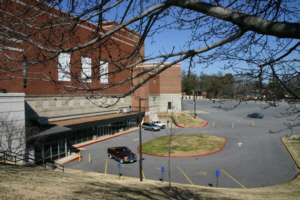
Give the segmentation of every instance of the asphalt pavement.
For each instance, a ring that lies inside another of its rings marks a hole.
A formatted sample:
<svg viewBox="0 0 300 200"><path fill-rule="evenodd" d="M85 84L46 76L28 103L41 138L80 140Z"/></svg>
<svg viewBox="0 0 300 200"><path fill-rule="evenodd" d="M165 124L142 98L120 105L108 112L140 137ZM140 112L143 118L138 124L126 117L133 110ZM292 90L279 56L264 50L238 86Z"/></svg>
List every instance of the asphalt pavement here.
<svg viewBox="0 0 300 200"><path fill-rule="evenodd" d="M171 158L170 163L170 173L171 181L181 183L196 185L229 188L253 188L271 186L285 183L294 179L299 172L297 167L282 143L281 138L292 133L299 134L299 128L287 129L286 125L290 124L293 117L280 115L289 110L289 106L286 102L281 102L275 107L271 107L267 108L267 104L259 102L245 102L236 107L237 102L223 101L197 100L196 103L197 117L209 122L208 125L202 128L181 128L177 134L201 134L221 136L227 139L227 143L223 150L217 153L205 156L181 158ZM90 145L81 148L81 162L77 159L64 165L66 169L71 171L80 170L119 175L139 178L139 162L123 164L118 169L118 162L107 157L107 148L117 146L127 146L140 157L137 149L139 145L139 135L138 131L134 131ZM168 158L166 157L152 156L143 154L143 178L160 181L169 181ZM142 132L142 142L144 143L157 137L166 135L166 130L155 132L144 130ZM191 100L183 100L183 111L194 113L194 102ZM254 112L259 112L264 114L264 119L259 119L247 118L247 115ZM161 167L165 167L165 172L161 173ZM89 154L91 159L89 163Z"/></svg>

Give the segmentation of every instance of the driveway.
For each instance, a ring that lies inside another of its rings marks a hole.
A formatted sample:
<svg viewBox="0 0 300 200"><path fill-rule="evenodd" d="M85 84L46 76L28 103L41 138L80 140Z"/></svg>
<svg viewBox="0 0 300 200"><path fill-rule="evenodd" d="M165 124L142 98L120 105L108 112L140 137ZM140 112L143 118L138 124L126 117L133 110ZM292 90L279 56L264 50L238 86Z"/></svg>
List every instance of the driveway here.
<svg viewBox="0 0 300 200"><path fill-rule="evenodd" d="M266 104L255 102L244 103L232 110L227 109L233 107L238 103L234 102L213 102L209 100L197 100L196 107L198 117L209 122L208 125L202 128L182 129L176 134L201 134L221 136L227 139L227 143L225 147L222 151L215 154L205 156L186 158L171 158L171 181L181 183L196 185L216 187L218 182L218 187L235 188L251 188L271 186L285 183L293 180L299 171L289 154L281 142L281 138L291 134L291 130L282 130L287 127L283 123L289 124L292 117L284 117L279 114L289 107L286 103L282 102L279 106L266 109ZM138 154L137 149L139 145L139 134L137 130L117 137L84 147L84 151L81 151L82 159L81 163L78 160L65 164L66 168L77 170L92 171L119 175L119 170L122 176L127 176L139 178L139 163L137 162L122 165L120 169L118 167L118 162L107 157L106 151L108 147L119 146L127 146ZM160 180L169 181L168 174L168 158L148 155L143 155L143 175L145 179ZM155 132L144 130L142 132L142 143L146 142L160 136L166 135L165 130ZM186 99L183 103L183 110L193 112L194 108L193 101ZM247 113L260 112L266 116L262 119L257 119L247 118ZM293 133L299 133L299 128L294 128ZM216 178L216 171L220 171L220 177ZM161 167L165 167L165 172L162 176ZM89 163L89 155L90 155L93 162ZM270 130L279 133L269 133ZM223 109L219 108L221 105Z"/></svg>

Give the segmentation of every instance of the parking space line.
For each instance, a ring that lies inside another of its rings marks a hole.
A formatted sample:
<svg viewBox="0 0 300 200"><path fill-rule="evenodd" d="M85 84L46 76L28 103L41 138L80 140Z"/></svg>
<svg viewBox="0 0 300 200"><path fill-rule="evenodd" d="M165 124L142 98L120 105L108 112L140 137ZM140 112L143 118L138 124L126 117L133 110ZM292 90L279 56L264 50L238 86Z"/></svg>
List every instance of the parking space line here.
<svg viewBox="0 0 300 200"><path fill-rule="evenodd" d="M105 175L107 171L107 167L108 159L106 159L105 171Z"/></svg>
<svg viewBox="0 0 300 200"><path fill-rule="evenodd" d="M144 181L145 180L146 180L144 173L144 171L142 171Z"/></svg>
<svg viewBox="0 0 300 200"><path fill-rule="evenodd" d="M224 173L237 183L245 189L247 188L244 186L231 176L223 170L220 170Z"/></svg>
<svg viewBox="0 0 300 200"><path fill-rule="evenodd" d="M185 173L181 170L179 166L176 167L183 173L183 174L188 180L193 186L194 184L192 182Z"/></svg>

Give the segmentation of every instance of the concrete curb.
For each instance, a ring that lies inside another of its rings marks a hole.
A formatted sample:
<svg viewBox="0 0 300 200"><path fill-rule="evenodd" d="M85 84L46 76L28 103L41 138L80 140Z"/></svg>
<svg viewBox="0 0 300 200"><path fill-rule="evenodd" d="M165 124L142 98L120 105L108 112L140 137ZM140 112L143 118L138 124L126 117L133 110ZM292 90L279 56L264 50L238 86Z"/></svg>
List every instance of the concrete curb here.
<svg viewBox="0 0 300 200"><path fill-rule="evenodd" d="M299 169L300 169L300 166L296 159L295 159L293 155L283 140L284 138L284 136L281 140L283 144L289 153L296 164Z"/></svg>

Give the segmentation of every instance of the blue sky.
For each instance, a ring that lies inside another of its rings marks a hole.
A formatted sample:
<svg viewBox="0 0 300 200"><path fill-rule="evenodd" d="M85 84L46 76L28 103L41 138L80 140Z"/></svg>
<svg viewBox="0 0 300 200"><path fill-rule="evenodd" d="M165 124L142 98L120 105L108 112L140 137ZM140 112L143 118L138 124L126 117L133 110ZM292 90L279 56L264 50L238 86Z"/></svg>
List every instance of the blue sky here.
<svg viewBox="0 0 300 200"><path fill-rule="evenodd" d="M186 50L188 49L184 49L185 44L188 39L190 32L188 31L165 30L165 31L154 37L154 41L153 43L151 38L147 38L145 44L145 51L146 55L159 55L159 51L164 52L164 51L168 52L172 52L173 48L174 47L175 47L174 52L178 52L182 50ZM202 71L206 74L211 74L215 73L216 75L220 70L223 74L230 73L234 74L235 73L231 70L224 70L219 67L224 65L221 63L214 63L214 65L209 67L210 68L204 68L204 65L198 64L196 64L196 67L191 70L193 72L199 75ZM189 59L185 61L181 62L181 66L182 70L188 70L189 63Z"/></svg>
<svg viewBox="0 0 300 200"><path fill-rule="evenodd" d="M160 52L165 52L169 53L172 52L174 46L174 52L179 52L185 50L189 50L185 46L186 42L190 39L190 31L182 31L171 29L165 29L159 33L154 35L153 39L148 37L145 42L145 50L146 56L155 56L160 55ZM220 70L223 74L230 73L234 74L234 70L225 70L221 69L224 65L224 63L215 63L209 66L209 68L204 68L204 65L196 64L196 67L192 69L192 72L199 74L203 71L206 74L218 73ZM125 12L125 8L122 6L118 7L118 10L113 10L110 12L105 14L106 20L113 20L117 17L120 17ZM181 62L181 66L182 70L188 70L189 60ZM298 58L299 54L294 53L291 57ZM240 63L239 67L249 68L244 64ZM169 60L166 62L170 62L173 60ZM200 45L197 42L196 45ZM299 1L298 4L299 7ZM198 47L193 47L196 48Z"/></svg>

